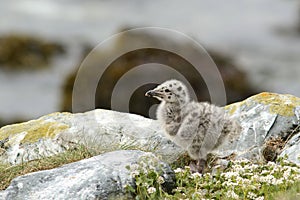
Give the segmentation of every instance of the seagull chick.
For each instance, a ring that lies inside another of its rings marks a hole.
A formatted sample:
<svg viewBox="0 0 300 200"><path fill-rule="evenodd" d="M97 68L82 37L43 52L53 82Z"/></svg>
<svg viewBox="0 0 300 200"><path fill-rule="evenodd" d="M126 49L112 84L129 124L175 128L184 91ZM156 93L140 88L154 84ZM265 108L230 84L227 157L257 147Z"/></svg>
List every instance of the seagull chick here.
<svg viewBox="0 0 300 200"><path fill-rule="evenodd" d="M177 80L168 80L155 88L155 89L148 91L145 95L149 97L154 97L161 101L161 102L157 110L157 118L164 130L166 136L176 144L187 150L188 154L192 159L197 160L197 164L191 164L190 166L192 171L202 173L206 164L207 156L210 153L226 140L233 142L236 137L242 128L238 124L227 116L223 108L204 102L197 102L191 101L189 95L187 87L181 82Z"/></svg>

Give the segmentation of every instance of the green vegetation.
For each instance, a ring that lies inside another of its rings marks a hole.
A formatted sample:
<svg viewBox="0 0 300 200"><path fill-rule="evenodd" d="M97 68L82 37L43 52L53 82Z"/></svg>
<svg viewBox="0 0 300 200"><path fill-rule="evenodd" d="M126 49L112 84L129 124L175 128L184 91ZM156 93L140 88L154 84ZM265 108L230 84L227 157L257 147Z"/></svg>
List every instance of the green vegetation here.
<svg viewBox="0 0 300 200"><path fill-rule="evenodd" d="M74 148L70 149L63 153L54 156L28 162L25 162L18 165L0 164L0 190L3 190L7 188L13 179L21 175L42 170L44 170L56 168L65 164L74 162L87 158L91 157L95 154L92 151L83 146L81 146Z"/></svg>
<svg viewBox="0 0 300 200"><path fill-rule="evenodd" d="M255 163L245 160L230 162L227 168L223 171L217 170L213 173L208 173L202 174L196 173L192 174L189 167L185 166L190 158L184 155L171 165L175 172L176 180L175 189L171 192L167 193L164 186L165 180L162 174L158 159L149 158L141 159L139 163L129 166L128 169L135 180L135 187L128 185L125 186L126 190L138 199L170 199L174 200L185 199L223 199L227 200L238 199L273 200L287 200L298 199L300 194L300 167L281 158L277 161L278 165L273 162L264 163ZM13 166L6 164L0 164L0 190L6 189L12 180L18 176L37 171L55 168L65 164L81 160L99 154L99 150L88 149L83 146L77 146L63 153L50 157L32 161Z"/></svg>
<svg viewBox="0 0 300 200"><path fill-rule="evenodd" d="M280 191L273 194L272 197L275 200L293 200L300 199L300 182L296 182L298 183L293 184L290 188L285 191Z"/></svg>
<svg viewBox="0 0 300 200"><path fill-rule="evenodd" d="M162 172L162 165L161 167L160 162L156 157L156 159L151 156L145 156L140 159L140 160L138 164L134 164L130 166L127 166L127 169L131 171L131 176L135 179L135 183L136 187L134 187L130 185L125 185L125 189L129 192L133 194L133 196L136 196L136 199L158 199L163 197L164 196L163 184L165 181L163 177L161 176Z"/></svg>
<svg viewBox="0 0 300 200"><path fill-rule="evenodd" d="M137 199L210 199L223 199L227 200L236 199L250 199L261 200L265 199L269 200L290 199L298 199L300 194L300 167L281 158L278 165L273 162L269 162L266 164L255 164L245 160L231 162L228 168L224 172L219 171L213 174L209 173L202 174L196 173L192 174L189 167L179 168L175 169L176 179L176 187L171 194L164 192L161 185L164 181L162 177L150 166L145 167L143 161L140 165L130 167L132 177L136 180L136 188L127 185L127 190L135 195Z"/></svg>
<svg viewBox="0 0 300 200"><path fill-rule="evenodd" d="M130 149L134 149L141 150L141 148L139 148L133 144L124 144L122 145L112 145L108 147L100 147L96 149L90 148L85 147L87 146L81 145L76 145L62 153L53 156L27 162L22 163L17 165L13 165L0 163L0 190L5 190L10 184L13 179L19 176L29 173L44 170L56 168L66 164L78 161L87 158L111 151L123 149L123 150ZM0 154L2 149L0 145ZM144 150L151 147L145 147Z"/></svg>

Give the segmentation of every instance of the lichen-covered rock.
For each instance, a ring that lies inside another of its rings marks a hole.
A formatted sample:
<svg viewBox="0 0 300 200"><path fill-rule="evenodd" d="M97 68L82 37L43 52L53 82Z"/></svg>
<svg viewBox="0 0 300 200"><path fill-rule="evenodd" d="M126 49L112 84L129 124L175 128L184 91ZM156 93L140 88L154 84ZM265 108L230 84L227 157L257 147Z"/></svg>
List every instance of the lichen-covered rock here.
<svg viewBox="0 0 300 200"><path fill-rule="evenodd" d="M163 136L163 131L157 121L131 114L99 109L90 112L74 114L66 113L54 113L29 122L4 127L0 129L0 162L4 162L15 164L22 162L56 154L63 151L73 145L82 144L91 149L98 149L98 152L106 152L121 149L137 149L149 151L161 156L167 162L174 162L184 151ZM269 161L273 161L279 156L287 155L292 162L300 163L298 158L300 153L299 147L300 143L299 137L300 131L300 99L291 95L285 95L269 93L261 93L245 100L225 107L226 111L235 119L240 123L243 129L235 143L225 143L212 153L218 157L241 158L246 158L252 160L259 160L264 159Z"/></svg>
<svg viewBox="0 0 300 200"><path fill-rule="evenodd" d="M280 156L284 156L287 155L289 160L294 161L292 162L299 164L300 166L300 132L298 129L298 132L292 136L288 142L287 142L280 155Z"/></svg>
<svg viewBox="0 0 300 200"><path fill-rule="evenodd" d="M82 144L89 148L99 150L99 152L107 151L111 151L119 149L138 149L151 151L161 156L168 161L172 161L178 157L183 151L178 147L167 139L163 137L162 131L157 122L153 120L136 115L105 110L96 110L88 112L76 114L66 113L55 113L41 117L41 118L24 123L6 126L0 129L0 162L15 164L53 155L61 152L73 145Z"/></svg>
<svg viewBox="0 0 300 200"><path fill-rule="evenodd" d="M52 155L61 152L63 152L65 148L59 143L55 142L55 138L62 132L70 128L66 123L60 122L55 120L50 117L54 115L50 115L41 118L37 120L33 120L28 122L6 126L0 129L0 161L4 163L9 163L14 164L39 158Z"/></svg>
<svg viewBox="0 0 300 200"><path fill-rule="evenodd" d="M54 169L36 172L15 178L7 189L0 193L0 199L8 199L21 200L25 199L38 200L59 199L63 200L72 199L97 199L101 200L110 199L126 199L130 197L128 193L126 193L124 187L126 184L135 185L127 166L138 163L140 159L145 159L145 156L151 164L151 160L158 160L153 154L134 150L124 150L122 151L116 151L107 153L77 162L65 165L61 167ZM159 161L159 165L161 165L161 172L165 180L166 187L174 187L175 175L169 166L163 162Z"/></svg>
<svg viewBox="0 0 300 200"><path fill-rule="evenodd" d="M293 136L300 131L299 127L300 125L300 98L290 95L286 95L270 93L261 93L245 100L225 107L228 113L234 118L239 121L243 128L243 130L235 144L224 144L217 153L221 155L226 156L225 154L234 153L236 158L247 158L253 160L265 159L266 161L270 157L274 159L278 156L287 155L290 160L297 163L300 163L298 158L300 155L300 148L296 149L297 144L299 148L299 137ZM286 150L282 151L281 146ZM270 156L270 154L275 154L275 156ZM283 144L279 144L281 140Z"/></svg>

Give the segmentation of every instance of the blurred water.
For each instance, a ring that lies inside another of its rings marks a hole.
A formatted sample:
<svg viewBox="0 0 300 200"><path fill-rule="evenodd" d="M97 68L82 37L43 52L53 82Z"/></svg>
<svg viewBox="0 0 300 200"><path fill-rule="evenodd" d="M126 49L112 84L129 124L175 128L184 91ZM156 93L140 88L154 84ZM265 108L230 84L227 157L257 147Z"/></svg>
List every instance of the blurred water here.
<svg viewBox="0 0 300 200"><path fill-rule="evenodd" d="M233 56L249 74L254 85L269 91L284 93L289 93L300 96L300 87L297 80L300 73L300 37L279 34L279 29L284 29L292 26L296 23L298 8L296 0L229 0L223 1L211 0L207 1L201 0L191 0L187 2L180 0L155 0L149 1L133 0L129 1L117 0L86 1L82 0L45 0L41 1L29 0L25 1L13 0L0 0L0 34L15 32L28 33L64 42L69 46L69 54L65 57L56 60L51 69L42 72L13 74L0 70L0 116L10 120L19 115L25 118L32 118L59 110L60 90L64 77L75 68L80 54L79 45L85 42L95 45L107 38L124 26L138 27L143 26L154 26L170 28L187 34L195 38L207 48L217 50Z"/></svg>

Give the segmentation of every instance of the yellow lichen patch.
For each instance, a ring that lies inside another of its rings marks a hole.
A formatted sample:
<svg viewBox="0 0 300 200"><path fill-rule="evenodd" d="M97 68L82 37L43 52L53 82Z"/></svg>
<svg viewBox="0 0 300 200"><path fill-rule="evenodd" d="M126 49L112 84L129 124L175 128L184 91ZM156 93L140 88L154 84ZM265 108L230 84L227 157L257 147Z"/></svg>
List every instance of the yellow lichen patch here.
<svg viewBox="0 0 300 200"><path fill-rule="evenodd" d="M26 136L22 139L21 143L33 143L43 138L54 138L56 135L69 127L68 125L57 122L53 122L41 120L34 120L28 122L17 124L6 126L1 128L0 131L0 140L4 140L18 134L22 134L26 131Z"/></svg>
<svg viewBox="0 0 300 200"><path fill-rule="evenodd" d="M49 122L47 123L46 123L42 126L34 128L28 131L27 135L24 138L21 142L22 143L28 143L26 142L32 143L37 141L42 138L53 138L64 130L70 127L64 124L59 124L56 122Z"/></svg>
<svg viewBox="0 0 300 200"><path fill-rule="evenodd" d="M236 111L237 109L240 105L239 101L238 103L231 104L224 107L226 111L227 109L228 113L228 114L233 115Z"/></svg>
<svg viewBox="0 0 300 200"><path fill-rule="evenodd" d="M233 115L237 110L237 109L243 105L246 105L246 107L252 106L253 104L258 103L266 105L270 106L269 107L269 112L272 113L284 116L291 117L289 116L294 116L294 111L297 106L300 106L300 98L290 95L285 94L285 95L273 93L264 92L259 94L258 94L251 97L243 101L232 104L225 106L225 110L227 110L230 115Z"/></svg>
<svg viewBox="0 0 300 200"><path fill-rule="evenodd" d="M250 99L256 102L271 106L270 107L270 112L284 116L292 116L294 115L294 111L297 106L300 106L300 98L296 97L292 95L284 95L272 93L265 92L260 94L259 94L252 97Z"/></svg>

